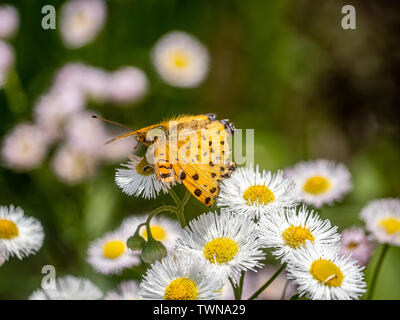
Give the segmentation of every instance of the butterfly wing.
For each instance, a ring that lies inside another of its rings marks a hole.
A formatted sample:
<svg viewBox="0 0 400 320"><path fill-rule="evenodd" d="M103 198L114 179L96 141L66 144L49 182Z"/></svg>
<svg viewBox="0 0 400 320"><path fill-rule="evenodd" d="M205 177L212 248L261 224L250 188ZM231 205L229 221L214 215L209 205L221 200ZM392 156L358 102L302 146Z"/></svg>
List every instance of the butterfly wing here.
<svg viewBox="0 0 400 320"><path fill-rule="evenodd" d="M171 161L171 165L176 176L194 196L207 206L211 206L219 191L219 181L229 176L236 166L230 159L230 151L227 139L231 134L223 121L213 121L200 130L193 131L186 141L179 141L175 144L173 143L168 145L169 154L173 153L177 154L176 161Z"/></svg>

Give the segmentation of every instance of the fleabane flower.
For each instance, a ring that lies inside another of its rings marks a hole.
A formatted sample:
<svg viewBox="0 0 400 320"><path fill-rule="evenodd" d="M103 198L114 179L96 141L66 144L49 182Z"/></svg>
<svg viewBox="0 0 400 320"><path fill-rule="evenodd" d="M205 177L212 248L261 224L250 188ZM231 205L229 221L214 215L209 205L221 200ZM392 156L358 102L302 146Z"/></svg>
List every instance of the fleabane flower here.
<svg viewBox="0 0 400 320"><path fill-rule="evenodd" d="M67 2L61 7L60 22L60 30L62 39L67 47L73 49L79 48L84 46L93 40L103 28L107 14L107 8L105 2L102 0L72 0Z"/></svg>
<svg viewBox="0 0 400 320"><path fill-rule="evenodd" d="M2 150L2 157L6 166L19 171L26 171L34 169L41 165L47 152L48 146L48 141L47 137L40 128L32 124L22 123L14 127L6 136L3 141Z"/></svg>
<svg viewBox="0 0 400 320"><path fill-rule="evenodd" d="M29 300L98 300L102 298L103 294L101 290L88 279L68 275L57 279L54 287L49 286L49 287L39 289L33 292L29 298Z"/></svg>
<svg viewBox="0 0 400 320"><path fill-rule="evenodd" d="M36 218L25 216L22 208L11 205L9 207L5 206L0 206L0 243L6 251L8 256L15 256L20 259L36 253L42 246L44 238L44 232L41 224Z"/></svg>
<svg viewBox="0 0 400 320"><path fill-rule="evenodd" d="M76 149L73 145L69 144L64 144L59 147L53 157L51 165L54 172L58 179L67 184L73 185L81 182L88 178L92 177L96 170L97 166L97 158L81 150Z"/></svg>
<svg viewBox="0 0 400 320"><path fill-rule="evenodd" d="M10 38L15 35L18 29L19 25L19 14L16 8L13 6L7 4L5 5L0 5L0 39L6 39Z"/></svg>
<svg viewBox="0 0 400 320"><path fill-rule="evenodd" d="M340 244L340 235L337 231L337 227L331 225L330 220L323 220L311 210L310 212L304 205L299 208L288 208L284 214L277 212L262 216L259 222L259 234L262 245L267 248L274 248L273 254L279 258L284 262L291 259L292 253L301 249L308 241L320 245L329 247L333 246L337 248Z"/></svg>
<svg viewBox="0 0 400 320"><path fill-rule="evenodd" d="M109 98L111 102L123 105L134 103L140 100L144 97L148 90L148 80L146 74L141 70L135 67L127 66L114 72L109 75L108 90Z"/></svg>
<svg viewBox="0 0 400 320"><path fill-rule="evenodd" d="M125 230L120 228L116 230L108 233L91 243L88 250L88 261L93 267L97 271L104 274L120 274L124 269L140 264L140 259L138 255L130 251L127 247L126 242L131 234Z"/></svg>
<svg viewBox="0 0 400 320"><path fill-rule="evenodd" d="M63 133L64 125L71 116L84 108L85 104L85 100L80 91L70 88L71 87L66 88L54 87L48 92L40 97L36 103L34 109L34 118L39 127L43 130L50 140L53 141L61 137Z"/></svg>
<svg viewBox="0 0 400 320"><path fill-rule="evenodd" d="M213 212L202 215L190 222L188 226L184 228L180 236L177 240L175 249L177 254L186 255L193 254L200 258L209 268L220 274L225 278L229 277L236 282L241 271L254 270L262 265L264 255L260 248L260 244L254 222L248 217L241 215L237 215L231 212L222 209L220 214Z"/></svg>
<svg viewBox="0 0 400 320"><path fill-rule="evenodd" d="M344 256L350 256L356 260L359 265L363 266L367 264L372 254L373 246L370 240L363 229L359 227L352 227L347 229L342 232L340 254Z"/></svg>
<svg viewBox="0 0 400 320"><path fill-rule="evenodd" d="M150 223L150 227L151 233L153 237L156 241L160 241L165 246L168 251L173 251L175 244L176 240L180 234L181 228L177 221L169 218L158 215L151 219ZM121 224L121 228L131 235L133 235L140 224L146 221L147 217L146 215L139 215L126 218ZM147 230L145 226L142 226L140 230L139 235L147 241L148 237L147 234Z"/></svg>
<svg viewBox="0 0 400 320"><path fill-rule="evenodd" d="M324 159L320 159L313 161L301 162L297 164L292 168L285 170L285 175L294 180L301 197L301 201L319 208L326 204L332 204L333 202L341 200L352 188L351 177L350 173L345 165Z"/></svg>
<svg viewBox="0 0 400 320"><path fill-rule="evenodd" d="M258 218L264 214L274 210L282 211L284 208L296 205L299 198L295 184L292 180L283 177L283 172L279 171L275 174L269 171L267 172L264 170L260 172L257 165L255 170L251 167L244 167L236 169L228 179L223 180L220 186L220 192L217 201L217 207L225 207L230 211L254 218Z"/></svg>
<svg viewBox="0 0 400 320"><path fill-rule="evenodd" d="M148 163L146 157L140 157L136 155L130 155L128 163L122 165L127 169L117 169L115 177L116 184L122 189L124 193L138 197L142 197L146 199L155 198L162 190L165 194L172 184L168 183L164 183L158 180L155 171L154 166Z"/></svg>
<svg viewBox="0 0 400 320"><path fill-rule="evenodd" d="M152 60L156 70L162 79L167 83L173 86L187 88L196 87L204 80L209 70L209 56L207 48L198 40L193 36L181 31L172 31L160 38L155 45L152 52Z"/></svg>
<svg viewBox="0 0 400 320"><path fill-rule="evenodd" d="M287 269L288 278L294 281L301 296L305 296L310 299L315 300L347 300L358 299L365 291L366 284L364 280L363 267L360 267L355 260L350 257L339 256L337 247L322 246L308 241L306 245L299 250L294 252L291 258L288 262Z"/></svg>
<svg viewBox="0 0 400 320"><path fill-rule="evenodd" d="M105 300L138 300L140 299L139 292L139 287L136 281L123 281L125 282L121 282L116 291L112 291L107 293L104 299Z"/></svg>
<svg viewBox="0 0 400 320"><path fill-rule="evenodd" d="M392 244L390 245L400 246L400 199L390 198L386 198L384 199L374 200L362 209L360 216L365 222L366 228L378 242Z"/></svg>
<svg viewBox="0 0 400 320"><path fill-rule="evenodd" d="M203 260L193 255L178 256L169 255L160 261L156 261L146 273L143 278L143 280L140 284L141 289L140 294L141 298L147 300L215 300L221 297L221 290L224 284L224 279L217 274L205 264Z"/></svg>

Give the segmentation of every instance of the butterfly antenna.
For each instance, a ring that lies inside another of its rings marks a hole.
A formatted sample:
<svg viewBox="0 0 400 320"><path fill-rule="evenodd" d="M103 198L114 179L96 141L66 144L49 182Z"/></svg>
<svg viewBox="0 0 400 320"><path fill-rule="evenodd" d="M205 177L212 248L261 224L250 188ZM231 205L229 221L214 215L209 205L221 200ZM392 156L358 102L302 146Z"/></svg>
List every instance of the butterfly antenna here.
<svg viewBox="0 0 400 320"><path fill-rule="evenodd" d="M137 133L137 131L133 131L134 130L126 126L110 120L106 119L103 118L96 115L92 115L92 118L98 119L103 121L109 123L119 126L126 129L131 130L131 132L128 133L114 138L107 141L105 144L108 144L117 140L133 135Z"/></svg>
<svg viewBox="0 0 400 320"><path fill-rule="evenodd" d="M105 122L113 124L118 126L129 130L134 130L126 126L116 122L106 119L103 118L96 115L93 115L90 117L101 120Z"/></svg>
<svg viewBox="0 0 400 320"><path fill-rule="evenodd" d="M133 135L134 135L139 131L133 131L131 132L130 132L126 134L116 137L107 141L105 144L108 144L117 140L119 140L126 137Z"/></svg>

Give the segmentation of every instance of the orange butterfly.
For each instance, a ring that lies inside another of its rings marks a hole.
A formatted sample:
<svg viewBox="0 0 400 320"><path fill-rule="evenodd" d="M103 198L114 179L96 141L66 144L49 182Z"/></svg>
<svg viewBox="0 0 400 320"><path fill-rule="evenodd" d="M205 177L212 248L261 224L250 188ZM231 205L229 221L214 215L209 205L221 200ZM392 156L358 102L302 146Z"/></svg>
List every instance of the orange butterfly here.
<svg viewBox="0 0 400 320"><path fill-rule="evenodd" d="M229 177L232 171L236 168L236 164L229 159L231 151L229 146L228 137L237 132L232 123L227 120L216 120L215 113L195 116L182 116L137 130L128 133L111 140L107 143L136 134L136 140L148 148L147 158L149 159L149 151L153 162L158 180L165 182L182 182L189 191L198 199L207 206L211 206L219 191L219 182L225 178ZM93 117L116 124L116 123L94 116Z"/></svg>

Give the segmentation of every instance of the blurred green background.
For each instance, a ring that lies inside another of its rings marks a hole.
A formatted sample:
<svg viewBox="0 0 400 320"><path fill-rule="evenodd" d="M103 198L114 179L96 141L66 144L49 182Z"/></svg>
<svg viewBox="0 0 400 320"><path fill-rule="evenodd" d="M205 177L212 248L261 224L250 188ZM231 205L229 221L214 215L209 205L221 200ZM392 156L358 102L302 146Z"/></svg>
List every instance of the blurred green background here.
<svg viewBox="0 0 400 320"><path fill-rule="evenodd" d="M15 0L10 2L19 10L21 21L19 32L11 42L17 55L16 68L24 94L13 107L5 91L0 89L0 139L18 123L32 120L33 102L50 86L54 72L68 62L79 61L112 71L124 65L134 65L145 71L150 81L150 93L142 102L124 109L105 104L93 104L88 107L106 117L135 128L143 127L167 117L187 113L196 114L214 112L221 118L230 118L238 129L255 128L255 162L265 169L274 170L290 166L299 161L321 157L345 162L353 175L354 189L342 203L320 210L322 216L328 218L342 230L354 224L362 225L358 217L361 208L371 200L380 197L399 197L400 191L400 107L400 39L397 32L400 28L400 4L396 1L351 1L357 11L357 30L343 30L341 26L341 8L347 1L291 1L257 0L252 1L226 0L217 1L129 0L107 1L108 15L105 27L93 43L76 50L67 50L60 39L59 30L45 30L41 28L41 6L51 4L58 8L65 1ZM26 173L20 173L0 167L0 205L20 205L27 214L38 218L44 226L46 238L40 253L23 260L11 259L0 268L0 299L25 299L41 284L41 266L48 264L55 265L58 275L69 274L88 277L105 290L113 288L123 279L139 279L144 267L137 267L118 276L104 276L94 271L85 261L87 248L90 241L119 225L124 217L137 213L148 212L160 205L171 201L168 195L160 196L156 201L125 196L114 182L115 165L103 166L92 179L76 186L66 186L51 173L48 159L41 167ZM152 67L149 53L156 40L165 33L177 29L184 30L197 36L210 50L211 70L205 82L196 89L175 89L162 82ZM377 285L375 299L400 299L400 247L390 249ZM201 203L191 199L185 211L192 218L205 211ZM367 281L376 261L374 257L367 271ZM183 195L184 190L179 185L177 192Z"/></svg>

